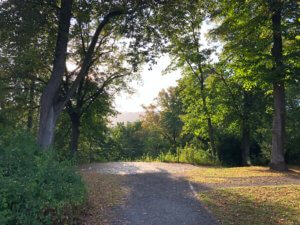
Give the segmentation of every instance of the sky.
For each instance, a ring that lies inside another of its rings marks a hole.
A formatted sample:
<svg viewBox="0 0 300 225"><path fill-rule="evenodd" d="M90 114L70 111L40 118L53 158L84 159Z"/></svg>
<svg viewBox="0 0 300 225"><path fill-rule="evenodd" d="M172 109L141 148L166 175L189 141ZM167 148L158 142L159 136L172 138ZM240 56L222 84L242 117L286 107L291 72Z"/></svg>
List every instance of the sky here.
<svg viewBox="0 0 300 225"><path fill-rule="evenodd" d="M142 112L143 110L142 105L148 105L152 103L154 99L158 96L159 90L166 89L171 86L176 86L176 82L180 77L180 70L178 70L169 74L162 75L162 71L170 64L170 58L166 55L157 60L157 64L153 66L153 70L148 71L149 65L145 64L141 73L142 84L132 81L131 86L135 88L136 92L133 95L122 93L115 99L115 106L118 112ZM201 36L200 38L202 46L205 47L212 46L205 36L209 29L213 28L215 25L211 23L204 22L201 27Z"/></svg>
<svg viewBox="0 0 300 225"><path fill-rule="evenodd" d="M149 65L145 64L141 72L141 82L133 81L130 85L136 90L134 94L130 95L131 94L121 93L116 97L115 104L116 109L120 112L142 112L143 110L142 105L148 105L152 103L154 99L158 96L159 90L166 89L171 86L176 86L176 82L180 77L180 71L175 71L168 74L162 75L162 71L168 66L170 62L170 58L166 55L158 59L157 60L157 64L152 66L152 70L149 70Z"/></svg>

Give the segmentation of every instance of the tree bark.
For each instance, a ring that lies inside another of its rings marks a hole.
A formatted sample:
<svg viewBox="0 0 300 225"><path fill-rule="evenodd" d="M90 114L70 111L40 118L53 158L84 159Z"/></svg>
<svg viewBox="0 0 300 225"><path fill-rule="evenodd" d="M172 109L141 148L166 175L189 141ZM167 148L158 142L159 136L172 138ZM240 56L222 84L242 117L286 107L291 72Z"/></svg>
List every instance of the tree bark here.
<svg viewBox="0 0 300 225"><path fill-rule="evenodd" d="M281 171L287 170L284 156L285 140L285 96L284 79L285 77L282 59L282 41L281 22L281 18L282 4L281 0L279 0L270 2L270 7L272 14L273 46L271 52L273 57L275 61L275 65L273 69L274 74L275 78L273 84L274 110L273 116L272 131L272 150L270 166L271 169Z"/></svg>
<svg viewBox="0 0 300 225"><path fill-rule="evenodd" d="M241 130L242 136L241 145L242 165L245 166L249 166L251 165L250 154L250 132L249 115L251 111L251 103L253 100L250 92L245 90L243 92L243 103L242 112L240 116L241 120Z"/></svg>
<svg viewBox="0 0 300 225"><path fill-rule="evenodd" d="M27 130L30 132L32 130L33 124L33 120L34 106L33 108L34 101L34 97L35 83L34 79L31 79L30 83L29 92L29 107L27 121Z"/></svg>
<svg viewBox="0 0 300 225"><path fill-rule="evenodd" d="M284 83L280 82L278 83L273 84L274 105L274 109L272 135L272 152L271 157L270 168L274 170L283 171L287 170L287 166L286 165L284 156L285 128L285 96Z"/></svg>
<svg viewBox="0 0 300 225"><path fill-rule="evenodd" d="M72 113L74 114L70 115L72 124L72 128L71 145L71 155L72 159L76 155L78 151L78 147L80 132L80 118L76 113Z"/></svg>
<svg viewBox="0 0 300 225"><path fill-rule="evenodd" d="M211 119L209 116L207 119L209 133L210 145L212 150L213 156L217 158L218 160L218 156L215 144L214 131L213 125L212 124Z"/></svg>
<svg viewBox="0 0 300 225"><path fill-rule="evenodd" d="M47 108L47 116L43 117L42 116L42 110L41 113L40 120L42 119L42 121L40 121L39 134L39 137L38 142L42 148L43 150L47 150L52 145L54 138L55 130L58 114L56 113L53 105L49 105L51 106Z"/></svg>
<svg viewBox="0 0 300 225"><path fill-rule="evenodd" d="M206 101L206 97L204 93L204 79L201 71L201 79L199 79L200 85L200 91L202 99L203 107L205 113L207 118L208 131L210 143L210 145L212 152L213 158L214 156L217 160L218 159L218 155L215 143L215 139L214 130L212 123L210 114L207 107Z"/></svg>
<svg viewBox="0 0 300 225"><path fill-rule="evenodd" d="M72 0L64 0L61 7L58 33L53 70L50 80L42 95L41 102L40 127L38 141L42 148L45 149L49 148L52 144L56 125L56 121L59 115L67 103L74 94L84 76L86 76L91 65L93 56L98 39L101 32L105 26L109 22L111 18L124 14L122 10L111 11L106 15L98 26L93 36L87 52L82 63L80 70L71 87L66 94L63 100L58 101L58 96L60 91L60 87L65 69L67 48L71 16ZM51 118L50 112L53 112L54 116L52 120ZM54 129L49 133L50 129ZM48 125L52 125L49 128Z"/></svg>
<svg viewBox="0 0 300 225"><path fill-rule="evenodd" d="M247 126L247 121L245 124L245 121L242 121L242 141L241 145L242 151L242 162L243 166L249 166L251 165L250 154L250 130L248 124Z"/></svg>
<svg viewBox="0 0 300 225"><path fill-rule="evenodd" d="M69 31L70 25L72 4L72 0L63 0L61 4L59 19L58 33L55 52L55 55L51 77L47 85L42 94L41 100L40 117L39 125L38 142L42 149L48 149L52 145L53 141L57 118L60 112L57 106L57 100L62 79L65 69L67 48L69 36Z"/></svg>

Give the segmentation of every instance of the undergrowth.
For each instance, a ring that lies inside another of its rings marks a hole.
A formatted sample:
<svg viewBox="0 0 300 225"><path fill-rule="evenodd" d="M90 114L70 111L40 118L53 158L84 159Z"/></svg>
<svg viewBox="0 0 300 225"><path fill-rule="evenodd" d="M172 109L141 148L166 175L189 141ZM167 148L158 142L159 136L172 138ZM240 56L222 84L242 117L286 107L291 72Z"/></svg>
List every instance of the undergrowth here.
<svg viewBox="0 0 300 225"><path fill-rule="evenodd" d="M59 162L56 158L53 152L49 153L42 152L36 144L36 142L32 136L23 133L8 137L0 137L0 225L40 225L45 224L49 225L56 224L74 224L77 216L86 200L86 189L80 177L72 167L70 162L66 161Z"/></svg>
<svg viewBox="0 0 300 225"><path fill-rule="evenodd" d="M158 162L162 162L183 163L188 163L198 165L219 165L220 163L213 158L208 152L203 150L197 149L191 146L187 146L184 148L178 148L175 154L169 151L170 152L164 153L160 153L159 156L155 157L149 156L150 155L145 155L139 159L139 161L152 162L156 161Z"/></svg>

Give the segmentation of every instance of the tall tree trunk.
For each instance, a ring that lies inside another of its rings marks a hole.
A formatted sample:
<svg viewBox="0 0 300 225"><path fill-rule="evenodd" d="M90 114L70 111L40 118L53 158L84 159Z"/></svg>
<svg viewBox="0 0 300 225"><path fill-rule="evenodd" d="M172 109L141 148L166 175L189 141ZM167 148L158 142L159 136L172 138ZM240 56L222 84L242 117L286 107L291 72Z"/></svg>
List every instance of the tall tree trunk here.
<svg viewBox="0 0 300 225"><path fill-rule="evenodd" d="M251 165L250 154L250 131L249 127L247 123L247 121L242 121L242 141L241 145L242 151L242 162L243 166L249 166Z"/></svg>
<svg viewBox="0 0 300 225"><path fill-rule="evenodd" d="M207 120L208 126L209 136L210 142L210 146L212 150L213 156L217 158L215 159L218 159L218 156L215 143L214 130L211 120L212 119L208 116Z"/></svg>
<svg viewBox="0 0 300 225"><path fill-rule="evenodd" d="M90 141L89 152L89 162L91 163L93 160L93 156L92 151L93 149L92 148L92 144Z"/></svg>
<svg viewBox="0 0 300 225"><path fill-rule="evenodd" d="M62 79L65 69L67 48L69 36L69 31L70 25L72 4L72 0L62 0L61 5L59 20L58 33L55 52L55 55L51 77L47 85L42 94L41 100L40 117L39 125L38 142L40 146L44 149L48 148L52 145L53 141L57 118L60 112L61 108L57 106L58 102L57 100Z"/></svg>
<svg viewBox="0 0 300 225"><path fill-rule="evenodd" d="M46 115L43 119L42 115L42 111L41 111L40 122L39 133L39 137L38 141L41 147L45 150L49 148L52 144L54 139L56 123L57 121L58 114L56 113L53 105L52 105L48 108L47 109L47 117Z"/></svg>
<svg viewBox="0 0 300 225"><path fill-rule="evenodd" d="M284 79L285 77L282 59L282 43L281 22L281 18L282 4L281 0L271 1L270 6L272 13L272 21L273 41L273 45L271 53L275 61L274 71L275 81L273 85L274 109L272 129L272 153L271 157L270 168L275 170L282 171L287 170L284 156L285 128L285 96Z"/></svg>
<svg viewBox="0 0 300 225"><path fill-rule="evenodd" d="M59 25L58 32L53 69L50 80L42 95L41 101L40 122L38 141L42 148L46 149L53 143L53 135L52 136L46 131L52 128L54 129L50 132L54 134L57 118L75 92L81 81L88 72L91 65L94 52L101 32L107 23L108 24L111 18L127 13L122 10L112 10L106 15L98 26L93 36L90 44L86 53L79 72L73 83L62 101L57 100L60 91L60 87L65 69L67 47L69 34L70 22L71 18L72 0L63 0L61 4ZM53 111L55 120L51 120L49 117L50 111ZM55 126L47 127L47 124L52 124L53 122Z"/></svg>
<svg viewBox="0 0 300 225"><path fill-rule="evenodd" d="M212 151L212 155L217 159L218 159L218 155L215 143L215 139L214 128L212 124L211 117L207 107L206 101L206 97L203 92L204 92L204 86L202 83L201 88L201 92L203 105L204 111L206 115L207 119L208 131L210 143L210 146Z"/></svg>
<svg viewBox="0 0 300 225"><path fill-rule="evenodd" d="M27 121L27 130L30 131L32 130L33 124L33 120L34 106L33 108L34 100L34 95L35 83L34 79L31 79L30 83L29 94L29 107Z"/></svg>
<svg viewBox="0 0 300 225"><path fill-rule="evenodd" d="M274 100L274 109L272 135L272 152L270 166L271 169L281 171L287 170L287 166L286 165L284 156L285 128L285 96L284 83L281 82L273 84Z"/></svg>
<svg viewBox="0 0 300 225"><path fill-rule="evenodd" d="M207 118L208 131L210 143L210 145L213 157L215 157L218 161L218 155L215 143L215 139L214 128L212 124L211 117L209 111L207 107L206 98L206 96L204 92L204 79L203 72L200 66L199 65L200 75L201 76L197 76L197 78L200 84L200 93L202 100L204 112Z"/></svg>
<svg viewBox="0 0 300 225"><path fill-rule="evenodd" d="M71 157L77 156L76 155L78 151L78 147L80 132L80 120L79 116L75 113L69 116L71 116L72 128L71 145Z"/></svg>
<svg viewBox="0 0 300 225"><path fill-rule="evenodd" d="M242 136L241 147L242 153L241 151L242 159L242 165L245 166L249 166L251 165L250 154L250 131L249 116L251 109L251 103L253 99L251 97L251 93L248 91L244 90L243 93L243 106L241 116L240 114L241 120L241 128Z"/></svg>

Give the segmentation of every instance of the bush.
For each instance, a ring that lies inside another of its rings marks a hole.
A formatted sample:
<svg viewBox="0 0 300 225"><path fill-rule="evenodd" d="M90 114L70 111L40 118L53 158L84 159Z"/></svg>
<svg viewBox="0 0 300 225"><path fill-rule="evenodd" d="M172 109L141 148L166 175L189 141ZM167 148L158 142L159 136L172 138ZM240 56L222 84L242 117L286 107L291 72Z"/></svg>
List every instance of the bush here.
<svg viewBox="0 0 300 225"><path fill-rule="evenodd" d="M36 145L33 137L25 134L19 134L14 137L1 138L0 145L0 225L18 225L67 224L73 223L75 216L79 211L86 198L86 190L80 176L75 173L69 162L58 162L55 158L54 154L42 153Z"/></svg>
<svg viewBox="0 0 300 225"><path fill-rule="evenodd" d="M200 165L214 165L218 163L211 157L211 156L208 152L200 149L195 149L194 147L190 146L186 146L186 147L182 149L178 149L179 153L180 151L179 158L180 162L190 163Z"/></svg>
<svg viewBox="0 0 300 225"><path fill-rule="evenodd" d="M183 148L177 148L177 150L176 154L175 154L170 151L166 153L163 152L162 151L158 157L152 157L148 155L145 155L139 159L142 161L148 162L155 161L169 162L178 163L189 163L199 165L214 165L218 164L209 154L209 153L205 151L200 149L196 149L195 147L191 146L187 146Z"/></svg>

